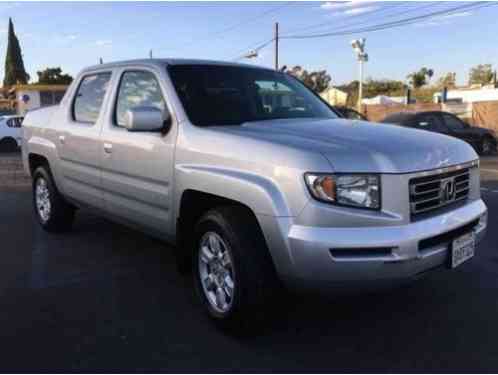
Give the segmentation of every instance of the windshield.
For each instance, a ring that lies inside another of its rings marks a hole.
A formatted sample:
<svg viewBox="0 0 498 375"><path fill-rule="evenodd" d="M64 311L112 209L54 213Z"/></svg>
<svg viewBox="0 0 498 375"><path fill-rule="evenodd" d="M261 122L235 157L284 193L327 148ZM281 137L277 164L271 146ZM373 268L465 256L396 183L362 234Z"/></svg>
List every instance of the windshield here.
<svg viewBox="0 0 498 375"><path fill-rule="evenodd" d="M278 119L309 118L336 118L337 116L330 108L300 82L286 74L280 72L257 68L232 66L212 65L176 65L169 67L170 76L188 117L193 124L199 126L222 125L239 125L245 122Z"/></svg>

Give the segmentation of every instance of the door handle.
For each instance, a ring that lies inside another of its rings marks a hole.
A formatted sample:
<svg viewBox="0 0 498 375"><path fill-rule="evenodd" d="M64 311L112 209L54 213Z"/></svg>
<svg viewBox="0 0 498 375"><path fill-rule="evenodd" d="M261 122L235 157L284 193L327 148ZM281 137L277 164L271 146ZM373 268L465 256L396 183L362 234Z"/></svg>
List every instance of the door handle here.
<svg viewBox="0 0 498 375"><path fill-rule="evenodd" d="M63 144L65 143L65 137L64 135L60 135L59 138L60 143Z"/></svg>
<svg viewBox="0 0 498 375"><path fill-rule="evenodd" d="M108 143L105 143L103 144L104 150L107 153L112 153L112 144Z"/></svg>

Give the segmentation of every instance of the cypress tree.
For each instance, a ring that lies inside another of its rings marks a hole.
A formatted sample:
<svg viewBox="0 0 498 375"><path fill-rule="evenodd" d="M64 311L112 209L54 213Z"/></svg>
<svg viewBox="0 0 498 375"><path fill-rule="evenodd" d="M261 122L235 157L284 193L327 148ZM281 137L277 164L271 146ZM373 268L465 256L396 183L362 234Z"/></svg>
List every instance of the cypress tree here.
<svg viewBox="0 0 498 375"><path fill-rule="evenodd" d="M21 51L20 47L19 42L15 34L13 24L11 18L9 18L8 39L7 51L6 56L5 65L4 86L9 86L17 84L26 84L29 79L29 76L25 70Z"/></svg>

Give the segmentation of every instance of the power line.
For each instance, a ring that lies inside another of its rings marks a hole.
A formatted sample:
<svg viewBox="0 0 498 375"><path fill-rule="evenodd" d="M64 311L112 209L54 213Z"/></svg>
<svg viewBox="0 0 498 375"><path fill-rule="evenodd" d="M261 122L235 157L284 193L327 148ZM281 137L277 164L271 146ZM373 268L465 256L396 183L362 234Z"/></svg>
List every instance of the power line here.
<svg viewBox="0 0 498 375"><path fill-rule="evenodd" d="M256 52L256 53L270 44L275 40L275 38L271 38L271 39L265 41L265 42L257 44L257 47L252 48L250 47L245 49L236 57L231 60L236 61L240 60L245 57L246 54L250 51Z"/></svg>
<svg viewBox="0 0 498 375"><path fill-rule="evenodd" d="M262 42L254 43L245 48L238 53L236 57L231 60L233 61L244 59L248 52L258 52L262 49L267 46L275 40L275 38L271 38L273 39L266 40ZM291 31L301 31L307 29L314 28L319 25L312 25L314 26L310 26L303 28L294 29ZM390 10L391 9L398 5L403 5L399 2L394 5L389 6L390 9L383 8L382 11ZM363 13L352 17L348 17L348 20L359 17L367 15L367 14ZM368 15L376 13L380 10L376 10L378 11L369 12ZM326 24L330 24L330 21L325 23L319 24L320 25Z"/></svg>
<svg viewBox="0 0 498 375"><path fill-rule="evenodd" d="M279 4L279 5L266 10L252 17L235 24L206 36L205 38L196 38L186 43L182 46L183 48L197 43L198 42L205 42L210 39L215 39L226 36L228 32L232 31L238 28L258 21L266 16L277 12L293 3L292 1L288 1L283 4Z"/></svg>
<svg viewBox="0 0 498 375"><path fill-rule="evenodd" d="M375 14L383 13L397 7L401 5L405 5L405 2L397 2L392 5L386 6L382 8L354 15L341 20L346 22L349 21L354 20ZM324 26L330 26L333 21L329 20L328 21L306 26L293 29L285 32L290 33L300 31L305 31L320 28ZM345 22L334 22L334 25L343 24Z"/></svg>
<svg viewBox="0 0 498 375"><path fill-rule="evenodd" d="M319 38L333 36L350 35L352 34L369 32L383 30L415 23L422 20L439 16L452 14L458 11L476 9L488 6L498 5L498 3L481 2L464 5L444 10L434 12L390 22L368 26L363 28L316 34L300 35L295 35L281 36L281 39L302 39Z"/></svg>
<svg viewBox="0 0 498 375"><path fill-rule="evenodd" d="M256 53L267 46L275 40L273 37L272 39L252 44L239 52L236 57L231 60L233 61L237 61L245 58L248 53L252 52ZM407 5L407 2L402 3L400 2L395 5L391 5L387 8L378 9L378 10L366 13L359 14L352 17L348 17L346 21L350 21L353 19L361 18L368 15L369 16L374 13L376 14L390 10L396 7L396 5ZM425 5L425 6L418 7L392 14L388 14L385 18L388 18L405 14L418 10L421 10L434 5L433 4ZM329 22L308 26L304 28L294 29L294 31L315 28L322 26L326 24L328 25L331 23ZM368 23L373 21L369 19L361 22L354 22L354 25L363 24ZM342 27L337 28L340 29L353 25L350 23L346 23L344 26L344 21Z"/></svg>
<svg viewBox="0 0 498 375"><path fill-rule="evenodd" d="M413 7L409 9L400 12L396 12L391 14L384 15L383 19L396 17L408 14L413 12L418 11L436 6L442 5L442 2L437 4L427 4L423 6L417 7ZM345 24L341 25L338 27L334 27L331 29L326 30L327 32L343 30L349 27L368 24L379 20L374 18L373 18L357 22L352 22Z"/></svg>
<svg viewBox="0 0 498 375"><path fill-rule="evenodd" d="M288 1L282 5L277 6L266 11L262 13L261 14L246 20L245 21L227 28L218 32L216 35L221 35L226 33L227 32L239 27L258 20L259 19L264 17L272 13L278 12L280 10L292 4L293 3L292 1Z"/></svg>

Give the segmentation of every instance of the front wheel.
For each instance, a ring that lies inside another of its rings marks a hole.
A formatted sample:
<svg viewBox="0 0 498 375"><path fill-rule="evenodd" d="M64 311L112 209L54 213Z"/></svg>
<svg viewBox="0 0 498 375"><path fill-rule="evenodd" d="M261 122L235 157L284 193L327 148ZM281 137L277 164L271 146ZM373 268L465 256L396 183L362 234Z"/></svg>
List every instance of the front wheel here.
<svg viewBox="0 0 498 375"><path fill-rule="evenodd" d="M201 218L196 227L196 245L193 258L193 274L197 295L206 312L213 320L224 328L240 330L245 330L250 327L256 322L260 323L271 314L271 302L275 300L278 282L270 255L256 220L246 209L234 206L228 206L215 209L208 212Z"/></svg>
<svg viewBox="0 0 498 375"><path fill-rule="evenodd" d="M43 229L49 232L63 232L71 229L74 218L74 207L67 203L57 189L50 172L46 166L41 166L36 169L33 174L33 204L36 218Z"/></svg>

